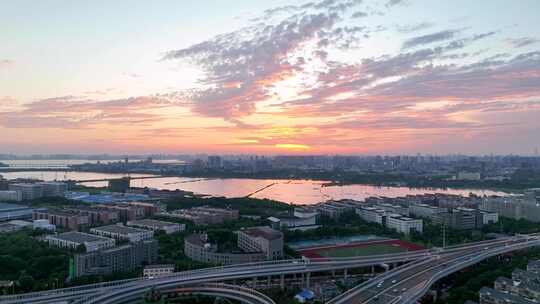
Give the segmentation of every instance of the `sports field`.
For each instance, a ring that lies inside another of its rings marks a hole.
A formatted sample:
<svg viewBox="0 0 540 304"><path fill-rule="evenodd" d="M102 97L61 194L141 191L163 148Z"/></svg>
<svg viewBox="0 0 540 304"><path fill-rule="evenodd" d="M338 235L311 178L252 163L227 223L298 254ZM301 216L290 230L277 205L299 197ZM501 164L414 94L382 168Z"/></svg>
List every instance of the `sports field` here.
<svg viewBox="0 0 540 304"><path fill-rule="evenodd" d="M383 240L379 241L363 242L337 246L323 246L303 249L299 251L301 255L311 258L338 257L347 257L358 256L375 255L388 254L423 249L423 248L415 244L399 241L401 240Z"/></svg>

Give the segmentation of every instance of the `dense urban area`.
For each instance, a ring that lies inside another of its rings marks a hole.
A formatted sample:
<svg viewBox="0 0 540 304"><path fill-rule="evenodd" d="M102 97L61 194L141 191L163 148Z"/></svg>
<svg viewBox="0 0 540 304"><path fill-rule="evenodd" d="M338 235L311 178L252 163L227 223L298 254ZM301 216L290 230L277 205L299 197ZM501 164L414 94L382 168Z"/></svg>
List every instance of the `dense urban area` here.
<svg viewBox="0 0 540 304"><path fill-rule="evenodd" d="M492 241L540 232L540 156L384 156L362 157L327 156L220 156L214 155L84 156L85 163L65 164L79 156L64 155L19 157L0 154L0 174L55 171L114 173L122 176L102 180L107 186L91 188L82 181L61 179L47 180L20 177L11 179L0 178L0 291L5 296L79 286L87 284L138 278L151 282L184 271L291 259L305 263L363 257L429 252L475 242ZM479 189L498 191L499 195L474 194L461 195L428 191L423 194L390 197L373 195L362 200L329 198L314 204L300 204L253 197L251 193L238 197L213 196L183 190L180 184L176 190L136 187L135 174L152 174L144 179L168 176L227 179L232 178L319 180L330 186L365 184L389 187ZM441 278L418 300L422 303L474 303L487 304L510 303L534 303L540 300L540 248L532 247L490 256ZM317 272L231 279L220 282L241 286L262 292L278 303L333 303L335 297L350 292L382 274L407 266L406 261L376 263L370 266L323 270ZM145 303L173 303L214 303L213 297L150 289L144 295ZM405 294L408 288L390 289L388 293ZM372 288L385 288L384 279ZM376 303L382 295L376 294L369 303ZM49 162L59 158L66 162Z"/></svg>

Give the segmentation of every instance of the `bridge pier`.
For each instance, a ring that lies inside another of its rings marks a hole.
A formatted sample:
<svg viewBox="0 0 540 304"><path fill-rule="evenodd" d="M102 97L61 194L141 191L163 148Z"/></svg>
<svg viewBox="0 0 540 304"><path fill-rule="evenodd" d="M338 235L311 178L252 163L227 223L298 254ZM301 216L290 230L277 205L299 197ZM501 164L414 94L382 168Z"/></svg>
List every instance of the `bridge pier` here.
<svg viewBox="0 0 540 304"><path fill-rule="evenodd" d="M267 287L270 288L271 286L271 276L268 276L267 279Z"/></svg>
<svg viewBox="0 0 540 304"><path fill-rule="evenodd" d="M373 276L375 273L375 267L373 264L371 267L371 275Z"/></svg>
<svg viewBox="0 0 540 304"><path fill-rule="evenodd" d="M348 277L348 270L346 267L344 270L344 279L347 279Z"/></svg>
<svg viewBox="0 0 540 304"><path fill-rule="evenodd" d="M280 289L283 290L285 289L285 281L284 274L281 274L280 277Z"/></svg>
<svg viewBox="0 0 540 304"><path fill-rule="evenodd" d="M309 271L306 275L306 286L305 284L306 288L308 288L309 290L310 286L310 274Z"/></svg>
<svg viewBox="0 0 540 304"><path fill-rule="evenodd" d="M253 277L252 282L252 288L255 289L256 289L257 285L257 277Z"/></svg>
<svg viewBox="0 0 540 304"><path fill-rule="evenodd" d="M334 277L336 276L336 272L333 268L331 272L333 278Z"/></svg>

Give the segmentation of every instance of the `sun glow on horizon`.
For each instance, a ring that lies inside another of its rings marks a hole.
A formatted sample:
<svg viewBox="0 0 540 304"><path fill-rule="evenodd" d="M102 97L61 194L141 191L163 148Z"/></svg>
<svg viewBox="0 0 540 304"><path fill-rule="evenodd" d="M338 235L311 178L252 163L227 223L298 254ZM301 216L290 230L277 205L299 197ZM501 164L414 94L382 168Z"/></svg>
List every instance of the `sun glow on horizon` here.
<svg viewBox="0 0 540 304"><path fill-rule="evenodd" d="M275 144L274 147L280 149L296 151L304 151L311 150L311 147L307 145L301 144L288 143L284 143L282 144Z"/></svg>

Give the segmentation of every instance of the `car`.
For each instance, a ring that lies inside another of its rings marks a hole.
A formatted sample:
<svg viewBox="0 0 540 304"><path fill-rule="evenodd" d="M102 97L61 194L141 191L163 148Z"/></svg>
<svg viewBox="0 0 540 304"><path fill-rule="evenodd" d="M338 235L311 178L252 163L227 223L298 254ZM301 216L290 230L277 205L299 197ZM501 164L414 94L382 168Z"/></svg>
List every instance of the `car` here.
<svg viewBox="0 0 540 304"><path fill-rule="evenodd" d="M391 284L394 284L398 281L394 279L395 280L390 281L393 283Z"/></svg>
<svg viewBox="0 0 540 304"><path fill-rule="evenodd" d="M488 250L490 248L488 247L484 247L484 250Z"/></svg>
<svg viewBox="0 0 540 304"><path fill-rule="evenodd" d="M398 289L393 289L393 292L396 293L398 292Z"/></svg>
<svg viewBox="0 0 540 304"><path fill-rule="evenodd" d="M402 288L401 291L404 292L408 289L406 288Z"/></svg>

